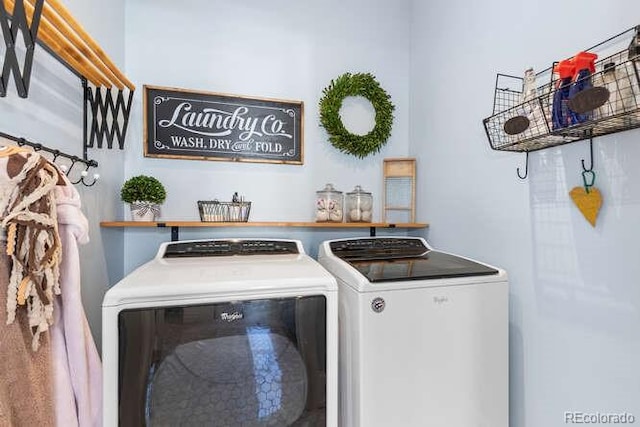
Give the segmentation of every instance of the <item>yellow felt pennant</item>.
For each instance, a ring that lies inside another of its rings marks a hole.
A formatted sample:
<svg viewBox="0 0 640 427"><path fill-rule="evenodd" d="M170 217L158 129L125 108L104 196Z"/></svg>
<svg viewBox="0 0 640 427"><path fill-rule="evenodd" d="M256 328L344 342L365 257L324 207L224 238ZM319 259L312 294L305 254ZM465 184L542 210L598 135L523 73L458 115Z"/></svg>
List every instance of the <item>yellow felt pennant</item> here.
<svg viewBox="0 0 640 427"><path fill-rule="evenodd" d="M590 224L595 227L598 214L602 204L602 196L599 190L594 187L590 187L588 194L584 187L574 187L569 193L571 198L580 211Z"/></svg>

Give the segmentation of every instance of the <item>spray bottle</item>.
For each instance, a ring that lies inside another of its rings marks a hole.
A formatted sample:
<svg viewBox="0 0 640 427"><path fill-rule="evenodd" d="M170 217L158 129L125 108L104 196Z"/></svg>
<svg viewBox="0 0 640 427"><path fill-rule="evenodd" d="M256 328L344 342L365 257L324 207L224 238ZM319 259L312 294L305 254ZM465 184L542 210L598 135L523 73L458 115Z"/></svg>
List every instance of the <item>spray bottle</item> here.
<svg viewBox="0 0 640 427"><path fill-rule="evenodd" d="M637 58L640 53L640 25L635 27L635 33L629 45L628 50L628 59L632 60L636 60L640 59L640 58Z"/></svg>
<svg viewBox="0 0 640 427"><path fill-rule="evenodd" d="M635 32L628 48L628 57L629 61L624 64L627 75L631 77L625 81L626 82L621 89L624 108L627 112L640 106L640 85L638 81L636 71L640 57L640 24L634 28ZM640 113L636 112L635 117L640 119ZM634 80L633 76L637 77Z"/></svg>
<svg viewBox="0 0 640 427"><path fill-rule="evenodd" d="M586 52L578 52L572 59L575 69L574 81L570 88L569 95L569 100L575 96L580 92L592 87L591 76L595 71L595 61L598 57L597 54ZM581 123L590 120L592 116L592 112L591 111L580 114L574 112L570 110L570 120L572 124Z"/></svg>
<svg viewBox="0 0 640 427"><path fill-rule="evenodd" d="M548 132L546 122L542 110L540 102L537 98L536 77L533 67L525 70L523 81L523 90L521 98L521 102L525 107L523 113L528 118L534 135Z"/></svg>
<svg viewBox="0 0 640 427"><path fill-rule="evenodd" d="M570 122L569 123L570 114L567 103L569 98L569 93L572 83L572 79L575 72L575 66L571 60L563 60L554 66L554 72L558 74L558 80L553 99L552 112L552 124L554 130L560 129L569 126Z"/></svg>

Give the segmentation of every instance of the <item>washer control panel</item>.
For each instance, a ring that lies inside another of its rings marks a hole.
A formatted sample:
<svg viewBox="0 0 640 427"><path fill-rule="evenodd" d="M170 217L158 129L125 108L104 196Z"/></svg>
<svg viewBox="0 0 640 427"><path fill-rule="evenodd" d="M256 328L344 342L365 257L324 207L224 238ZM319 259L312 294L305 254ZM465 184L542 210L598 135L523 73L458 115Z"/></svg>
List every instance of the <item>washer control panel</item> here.
<svg viewBox="0 0 640 427"><path fill-rule="evenodd" d="M336 256L342 259L352 261L358 260L387 259L413 257L421 256L427 253L429 249L425 244L423 240L419 238L404 237L398 238L388 238L371 238L334 241L330 243L331 252Z"/></svg>
<svg viewBox="0 0 640 427"><path fill-rule="evenodd" d="M178 242L168 244L162 258L197 257L234 256L257 255L300 254L296 241L264 240L212 240L208 241Z"/></svg>

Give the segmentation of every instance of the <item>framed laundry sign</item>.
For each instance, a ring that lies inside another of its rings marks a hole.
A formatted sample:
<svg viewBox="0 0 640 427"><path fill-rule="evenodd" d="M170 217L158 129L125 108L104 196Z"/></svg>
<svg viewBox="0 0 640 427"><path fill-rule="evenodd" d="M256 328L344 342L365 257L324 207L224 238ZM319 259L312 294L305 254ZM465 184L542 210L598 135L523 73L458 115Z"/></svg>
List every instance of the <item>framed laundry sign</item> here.
<svg viewBox="0 0 640 427"><path fill-rule="evenodd" d="M206 160L303 164L303 101L296 101L250 97L144 85L144 156L151 157Z"/></svg>

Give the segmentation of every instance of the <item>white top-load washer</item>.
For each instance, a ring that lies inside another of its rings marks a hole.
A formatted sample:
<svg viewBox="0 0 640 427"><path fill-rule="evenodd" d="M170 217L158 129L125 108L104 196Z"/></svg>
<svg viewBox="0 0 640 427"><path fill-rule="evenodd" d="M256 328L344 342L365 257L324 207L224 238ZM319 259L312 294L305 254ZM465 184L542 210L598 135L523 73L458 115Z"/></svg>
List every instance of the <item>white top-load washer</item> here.
<svg viewBox="0 0 640 427"><path fill-rule="evenodd" d="M337 286L336 279L305 253L300 241L275 239L219 239L163 243L153 260L140 267L109 290L103 299L104 426L175 425L230 426L337 426Z"/></svg>
<svg viewBox="0 0 640 427"><path fill-rule="evenodd" d="M424 239L411 237L374 237L325 241L319 249L319 262L338 279L339 307L340 425L344 427L508 427L508 286L506 273L502 270L463 257L432 250Z"/></svg>

